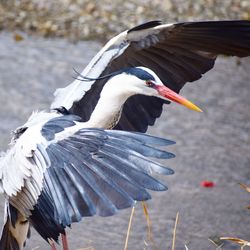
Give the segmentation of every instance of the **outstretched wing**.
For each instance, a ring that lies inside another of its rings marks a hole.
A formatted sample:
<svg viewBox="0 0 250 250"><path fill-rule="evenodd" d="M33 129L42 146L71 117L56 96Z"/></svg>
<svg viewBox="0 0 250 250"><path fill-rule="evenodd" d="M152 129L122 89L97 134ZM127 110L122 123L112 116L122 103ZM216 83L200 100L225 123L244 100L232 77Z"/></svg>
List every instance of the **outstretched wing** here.
<svg viewBox="0 0 250 250"><path fill-rule="evenodd" d="M44 123L30 127L21 135L12 149L1 161L1 184L2 190L8 197L10 203L21 212L29 216L33 213L33 208L38 205L48 216L54 218L55 225L67 226L73 222L78 221L84 216L91 216L97 214L101 216L108 216L113 214L118 210L132 206L135 200L148 200L150 196L146 189L158 191L167 190L166 186L151 176L153 172L166 175L173 174L172 170L152 160L152 158L167 159L174 157L174 155L158 148L173 144L171 141L138 133L87 128L83 127L85 123L78 122L79 117L71 115L57 116ZM58 226L59 230L64 230Z"/></svg>
<svg viewBox="0 0 250 250"><path fill-rule="evenodd" d="M96 78L124 68L136 66L144 66L153 70L160 78L165 85L178 93L186 82L191 82L198 79L213 67L216 57L221 54L241 57L250 56L250 21L217 21L195 22L188 22L172 24L162 24L158 21L154 21L136 27L123 32L109 41L82 72L82 75L89 77ZM64 89L58 89L55 94L55 99L51 106L53 108L63 106L71 112L82 117L83 121L88 120L99 99L100 93L107 80L103 80L84 82L76 80ZM160 116L161 114L164 101L156 98L137 95L128 99L124 106L122 115L116 129L145 132L148 126L154 124L156 118Z"/></svg>
<svg viewBox="0 0 250 250"><path fill-rule="evenodd" d="M120 131L81 128L81 124L77 123L76 128L71 128L72 132L67 131L67 136L65 137L59 134L66 132L61 132L57 133L50 124L50 133L55 132L54 137L49 140L48 145L43 151L46 156L50 159L50 165L44 175L44 181L43 192L47 193L52 199L55 205L56 219L61 225L69 225L73 222L78 221L84 216L91 216L97 214L101 216L106 216L113 215L117 210L129 207L133 205L135 200L148 200L150 196L146 189L159 191L166 190L166 186L162 184L151 176L152 173L167 174L173 174L172 170L161 165L151 160L150 158L168 159L175 156L171 153L158 149L158 147L173 144L171 141L137 133L132 133ZM57 123L56 118L53 122Z"/></svg>

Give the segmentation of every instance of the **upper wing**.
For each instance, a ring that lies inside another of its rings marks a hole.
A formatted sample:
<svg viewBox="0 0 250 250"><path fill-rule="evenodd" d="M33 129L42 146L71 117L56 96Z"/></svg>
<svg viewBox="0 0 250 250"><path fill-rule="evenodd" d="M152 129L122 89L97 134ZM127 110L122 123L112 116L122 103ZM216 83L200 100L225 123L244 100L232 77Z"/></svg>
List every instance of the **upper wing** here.
<svg viewBox="0 0 250 250"><path fill-rule="evenodd" d="M20 136L12 150L1 161L1 183L2 191L9 197L9 202L21 212L30 215L36 203L61 225L69 225L75 221L79 221L82 217L97 214L104 216L112 215L119 209L125 208L133 205L135 200L148 200L150 196L146 189L159 191L166 190L165 186L151 176L153 172L161 174L173 174L172 170L154 162L150 158L168 159L175 156L171 153L158 149L158 147L173 144L171 141L137 133L84 128L84 123L76 122L76 116L69 115L52 118L46 123L27 128L25 132ZM40 195L43 191L46 194ZM51 199L53 202L51 208Z"/></svg>
<svg viewBox="0 0 250 250"><path fill-rule="evenodd" d="M244 57L250 55L250 21L221 21L191 22L162 25L159 21L153 21L123 32L109 41L82 72L84 76L96 78L127 67L136 66L144 66L150 68L159 76L163 83L174 91L179 92L185 83L194 81L198 79L213 67L216 57L221 54L235 56ZM106 79L101 80L85 82L76 80L64 89L58 89L55 94L55 99L51 106L53 108L63 106L73 113L82 117L83 121L87 121L96 105L103 87L106 83ZM121 118L116 128L120 129L145 132L148 126L154 124L155 119L160 116L164 101L160 99L138 95L130 98L125 104Z"/></svg>

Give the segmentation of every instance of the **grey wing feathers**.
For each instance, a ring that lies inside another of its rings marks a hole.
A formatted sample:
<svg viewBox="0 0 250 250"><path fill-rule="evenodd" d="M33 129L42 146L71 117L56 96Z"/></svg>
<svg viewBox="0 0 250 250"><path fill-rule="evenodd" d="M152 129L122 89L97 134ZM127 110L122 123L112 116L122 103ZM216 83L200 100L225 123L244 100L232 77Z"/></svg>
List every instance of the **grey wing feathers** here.
<svg viewBox="0 0 250 250"><path fill-rule="evenodd" d="M114 214L117 210L129 207L133 205L135 200L145 200L150 199L150 194L146 191L147 189L159 191L166 190L167 187L151 176L152 173L169 174L173 174L173 170L165 167L148 158L168 159L175 156L171 153L158 149L159 146L166 146L174 143L171 141L157 138L151 136L120 131L114 131L95 129L82 129L77 132L66 139L51 144L45 149L48 155L51 163L44 176L44 186L43 191L54 200L55 208L55 216L58 223L67 226L73 222L78 221L84 216L91 216L97 214L101 216L109 216Z"/></svg>
<svg viewBox="0 0 250 250"><path fill-rule="evenodd" d="M186 82L191 82L199 79L202 75L213 67L216 56L222 54L242 57L250 55L250 40L249 36L250 28L250 21L215 21L211 22L194 22L180 23L169 25L162 25L158 26L144 34L144 37L138 40L139 32L132 32L127 35L130 40L130 46L118 57L111 61L103 73L104 75L118 69L118 67L135 66L144 66L153 70L160 78L164 84L177 92L181 89ZM144 40L148 41L151 36L156 36L159 38L157 42L143 42Z"/></svg>
<svg viewBox="0 0 250 250"><path fill-rule="evenodd" d="M47 140L51 140L54 139L55 133L58 133L63 131L64 129L75 125L75 121L80 121L81 119L81 117L74 115L65 115L63 116L51 119L46 123L44 125L42 128L41 132L42 136L46 138Z"/></svg>
<svg viewBox="0 0 250 250"><path fill-rule="evenodd" d="M49 240L47 239L52 239L57 242L60 235L61 234L65 234L65 226L61 225L55 217L55 211L54 202L49 194L42 190L41 195L40 195L36 205L35 206L30 217L29 216L29 220L32 225L43 238L47 241Z"/></svg>
<svg viewBox="0 0 250 250"><path fill-rule="evenodd" d="M79 117L68 115L53 118L38 126L29 127L17 141L13 148L6 154L1 162L2 187L12 207L16 209L27 217L41 235L46 239L51 238L57 240L59 233L64 233L64 228L73 222L80 221L82 217L95 215L106 216L112 215L120 209L132 206L136 200L140 201L150 199L150 195L147 190L163 191L168 188L152 176L153 173L168 175L173 174L172 170L154 161L153 158L160 159L169 159L175 156L161 148L173 144L174 142L144 134L110 130L84 128L84 123L78 122ZM5 227L3 238L4 242L11 241L14 245L9 229L12 224L8 222ZM14 173L21 173L18 177L19 182L15 184L15 177L10 176ZM45 231L43 226L49 224Z"/></svg>
<svg viewBox="0 0 250 250"><path fill-rule="evenodd" d="M250 40L249 34L250 30L250 22L246 20L241 20L237 21L215 21L191 22L175 24L177 28L176 31L179 34L173 35L172 41L176 42L183 43L182 47L189 50L209 52L216 54L221 54L241 57L250 56L249 48L250 49L249 39ZM171 41L171 37L169 40Z"/></svg>

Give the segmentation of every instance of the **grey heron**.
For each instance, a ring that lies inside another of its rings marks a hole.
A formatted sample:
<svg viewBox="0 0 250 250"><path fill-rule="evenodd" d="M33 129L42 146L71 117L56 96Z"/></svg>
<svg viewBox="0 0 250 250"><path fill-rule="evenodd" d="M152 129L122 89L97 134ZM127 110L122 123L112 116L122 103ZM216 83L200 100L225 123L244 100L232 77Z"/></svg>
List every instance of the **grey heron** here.
<svg viewBox="0 0 250 250"><path fill-rule="evenodd" d="M172 174L172 170L152 161L149 157L153 158L168 159L175 156L171 153L161 150L156 146L166 146L172 144L172 141L130 132L115 130L103 130L103 128L112 128L116 123L116 118L127 98L131 95L144 93L148 96L156 96L166 100L170 99L183 104L190 108L200 111L198 107L165 86L152 70L142 67L133 67L112 75L103 90L99 101L90 118L87 122L82 122L80 117L70 113L63 107L57 108L48 112L33 113L25 124L15 130L12 141L13 145L0 162L1 190L7 197L6 208L6 220L0 245L7 249L21 249L25 242L26 237L29 231L29 222L44 239L50 242L53 240L57 241L59 234L65 235L65 227L81 220L82 217L95 215L106 216L112 215L118 210L132 206L135 201L141 201L151 199L146 189L158 191L167 190L165 186L150 176L154 172L167 175ZM117 82L120 78L128 80L127 88L117 88ZM68 249L66 241L63 241L64 249ZM110 101L116 100L116 105L110 105ZM103 108L107 109L103 117Z"/></svg>
<svg viewBox="0 0 250 250"><path fill-rule="evenodd" d="M112 215L119 209L125 208L133 205L134 200L146 200L150 197L145 189L164 190L165 186L150 176L152 172L171 175L171 170L151 161L148 157L163 158L172 158L172 154L158 149L158 146L171 144L171 141L125 131L145 132L161 114L163 104L173 100L199 111L197 107L172 91L179 92L185 83L196 80L213 67L217 55L222 54L242 57L250 55L250 21L242 21L192 22L172 24L162 24L158 21L153 21L123 32L108 42L71 85L56 91L54 101L51 106L52 111L33 114L28 122L16 130L13 141L13 145L0 162L1 191L5 194L8 202L6 209L6 222L0 244L7 249L6 244L12 244L8 249L21 249L24 245L30 222L43 238L57 240L60 233L65 234L65 227L76 221L80 221L82 217L97 214L104 216Z"/></svg>

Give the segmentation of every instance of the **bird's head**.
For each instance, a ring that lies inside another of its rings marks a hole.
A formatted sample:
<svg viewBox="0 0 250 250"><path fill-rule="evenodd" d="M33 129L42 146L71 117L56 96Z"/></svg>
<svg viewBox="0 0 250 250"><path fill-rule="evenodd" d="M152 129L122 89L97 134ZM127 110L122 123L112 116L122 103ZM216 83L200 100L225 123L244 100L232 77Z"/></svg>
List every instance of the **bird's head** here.
<svg viewBox="0 0 250 250"><path fill-rule="evenodd" d="M122 72L116 75L110 80L112 84L112 88L110 88L110 91L120 92L128 95L128 96L136 94L140 94L150 96L154 96L166 100L175 102L183 105L195 111L202 112L202 110L191 102L164 85L160 79L152 70L145 67L132 67L134 68L129 68ZM118 82L122 83L122 88L121 86Z"/></svg>

